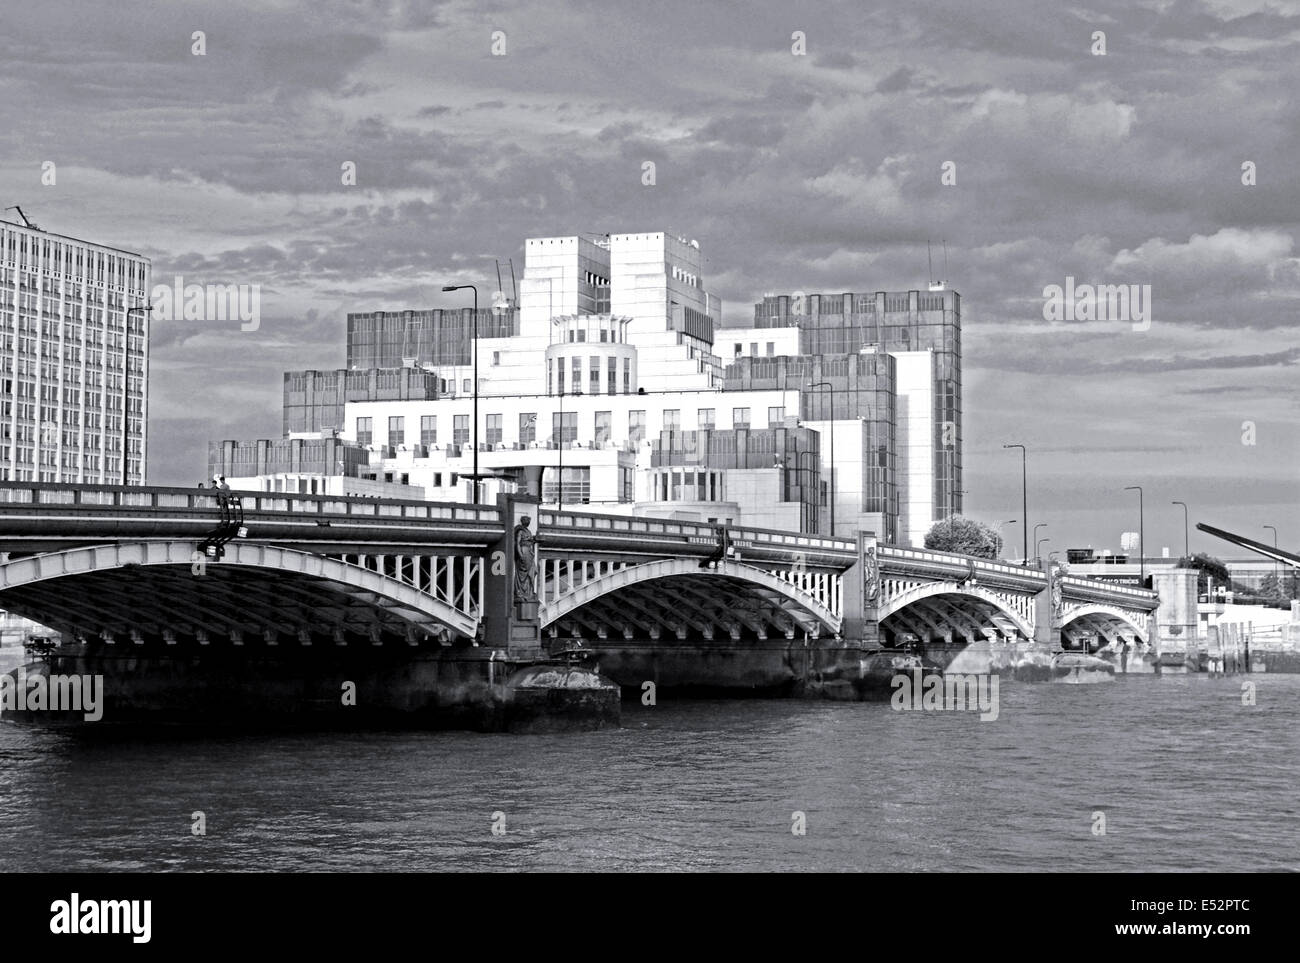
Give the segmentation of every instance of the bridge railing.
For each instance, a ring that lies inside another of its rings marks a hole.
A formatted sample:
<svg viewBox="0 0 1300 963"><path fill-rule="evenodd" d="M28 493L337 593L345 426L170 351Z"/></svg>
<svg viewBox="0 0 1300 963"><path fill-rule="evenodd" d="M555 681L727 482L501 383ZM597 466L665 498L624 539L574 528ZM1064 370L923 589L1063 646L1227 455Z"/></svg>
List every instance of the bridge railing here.
<svg viewBox="0 0 1300 963"><path fill-rule="evenodd" d="M712 548L718 544L721 530L726 527L731 544L742 551L747 548L761 548L767 551L786 551L793 559L800 553L826 553L848 556L856 552L855 542L848 539L736 526L637 516L545 511L539 512L539 522L550 529L578 533L643 536L654 541L672 541Z"/></svg>
<svg viewBox="0 0 1300 963"><path fill-rule="evenodd" d="M227 494L240 500L246 513L255 512L382 518L471 521L500 524L500 513L495 506L343 496L233 491L227 493L204 489L122 486L63 485L44 483L7 482L0 485L0 513L8 506L22 505L92 509L176 510L209 512L219 508L218 494Z"/></svg>
<svg viewBox="0 0 1300 963"><path fill-rule="evenodd" d="M1061 581L1064 587L1076 587L1093 593L1102 592L1109 596L1126 596L1136 601L1151 602L1157 598L1157 593L1150 590L1132 587L1099 579L1082 578L1075 576L1064 576Z"/></svg>
<svg viewBox="0 0 1300 963"><path fill-rule="evenodd" d="M977 572L994 573L1030 579L1045 580L1045 575L1038 569L985 559L972 558L965 555L927 550L909 549L886 545L880 545L878 553L882 560L919 561L960 568L969 568L972 561Z"/></svg>

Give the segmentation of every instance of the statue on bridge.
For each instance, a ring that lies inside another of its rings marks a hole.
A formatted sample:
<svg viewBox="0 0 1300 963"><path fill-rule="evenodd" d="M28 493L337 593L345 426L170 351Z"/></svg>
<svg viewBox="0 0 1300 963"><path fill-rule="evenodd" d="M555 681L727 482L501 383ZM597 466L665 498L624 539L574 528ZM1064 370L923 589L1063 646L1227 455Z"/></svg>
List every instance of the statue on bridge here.
<svg viewBox="0 0 1300 963"><path fill-rule="evenodd" d="M879 568L875 544L867 546L863 554L863 593L864 601L868 606L877 604L880 590L879 577Z"/></svg>
<svg viewBox="0 0 1300 963"><path fill-rule="evenodd" d="M524 515L514 529L514 599L516 603L534 603L538 602L536 590L536 539L530 528L531 518Z"/></svg>

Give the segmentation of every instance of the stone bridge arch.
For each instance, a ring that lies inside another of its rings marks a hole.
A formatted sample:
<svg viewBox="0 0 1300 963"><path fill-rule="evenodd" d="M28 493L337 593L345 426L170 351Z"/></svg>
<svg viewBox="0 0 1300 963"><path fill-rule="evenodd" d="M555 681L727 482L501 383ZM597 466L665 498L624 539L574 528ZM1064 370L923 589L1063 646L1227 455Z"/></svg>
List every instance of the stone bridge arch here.
<svg viewBox="0 0 1300 963"><path fill-rule="evenodd" d="M988 630L995 629L1004 634L1016 634L1025 641L1034 640L1033 599L993 591L983 587L950 580L914 585L883 602L877 612L882 628L912 632L926 640L939 636L975 640L984 638Z"/></svg>
<svg viewBox="0 0 1300 963"><path fill-rule="evenodd" d="M550 587L541 614L543 628L555 636L632 638L637 632L683 640L693 634L707 641L719 637L766 639L771 634L791 638L804 631L811 637L839 634L843 618L810 594L771 572L727 559L703 570L698 557L665 559L611 568L597 577L571 586L555 597L555 586Z"/></svg>
<svg viewBox="0 0 1300 963"><path fill-rule="evenodd" d="M1140 613L1101 603L1085 603L1073 605L1067 605L1063 613L1062 630L1063 639L1074 643L1081 632L1095 632L1107 644L1129 635L1143 643L1150 642L1146 614Z"/></svg>
<svg viewBox="0 0 1300 963"><path fill-rule="evenodd" d="M241 643L244 628L256 628L270 645L294 637L309 645L314 631L330 633L338 640L365 635L377 642L386 636L401 635L414 645L420 637L476 637L478 615L456 607L413 584L341 559L258 543L230 541L221 560L195 560L197 542L187 540L92 545L13 559L0 564L0 606L71 635L117 641L161 638L170 643L180 630L204 643L221 634Z"/></svg>

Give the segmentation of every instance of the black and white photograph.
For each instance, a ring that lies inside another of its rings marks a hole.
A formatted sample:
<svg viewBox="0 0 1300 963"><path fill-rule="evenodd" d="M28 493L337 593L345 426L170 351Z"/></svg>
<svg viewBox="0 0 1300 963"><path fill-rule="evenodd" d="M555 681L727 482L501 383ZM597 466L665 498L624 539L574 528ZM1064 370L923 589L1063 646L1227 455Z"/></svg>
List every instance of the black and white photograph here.
<svg viewBox="0 0 1300 963"><path fill-rule="evenodd" d="M159 902L193 876L229 895L234 874L311 877L365 897L364 874L878 874L866 902L912 928L977 877L922 885L910 874L1032 874L984 909L995 918L1025 897L1104 946L1182 936L1231 954L1262 933L1256 878L1300 871L1300 0L890 0L814 2L351 0L46 0L5 4L0 31L0 867L14 889L30 874L60 883L10 925L78 948L169 944L182 911Z"/></svg>

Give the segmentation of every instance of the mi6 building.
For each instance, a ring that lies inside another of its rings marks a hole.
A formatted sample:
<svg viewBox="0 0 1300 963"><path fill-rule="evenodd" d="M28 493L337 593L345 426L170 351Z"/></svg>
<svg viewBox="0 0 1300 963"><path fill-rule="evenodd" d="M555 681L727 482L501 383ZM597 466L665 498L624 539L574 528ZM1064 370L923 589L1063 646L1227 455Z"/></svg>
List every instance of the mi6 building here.
<svg viewBox="0 0 1300 963"><path fill-rule="evenodd" d="M286 375L283 439L211 444L208 470L225 474L233 487L301 493L390 495L442 501L485 501L537 478L544 507L686 519L843 536L870 530L886 542L918 543L933 521L961 508L959 298L951 291L764 297L750 327L723 327L719 301L705 289L698 243L662 232L529 238L516 296L479 309L360 312L348 316L347 365L335 371L299 371Z"/></svg>

